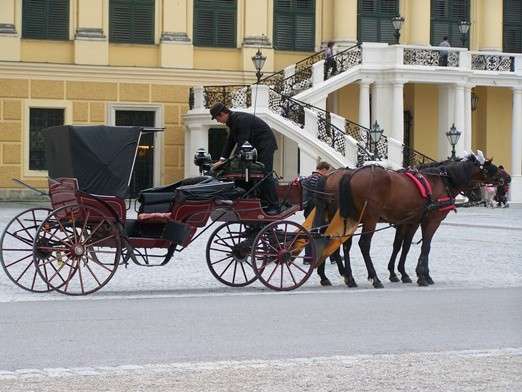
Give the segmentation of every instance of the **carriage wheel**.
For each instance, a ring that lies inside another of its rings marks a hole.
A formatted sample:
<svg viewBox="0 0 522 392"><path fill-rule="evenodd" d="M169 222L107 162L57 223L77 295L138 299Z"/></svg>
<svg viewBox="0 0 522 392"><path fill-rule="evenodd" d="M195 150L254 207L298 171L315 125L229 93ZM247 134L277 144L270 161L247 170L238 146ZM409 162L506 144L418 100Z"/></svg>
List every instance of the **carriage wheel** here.
<svg viewBox="0 0 522 392"><path fill-rule="evenodd" d="M252 264L257 277L266 286L277 291L288 291L299 287L306 282L314 270L315 262L315 246L311 234L301 225L291 221L277 221L271 223L262 229L256 237L252 249ZM310 256L305 256L305 246L310 246ZM308 260L309 264L303 262Z"/></svg>
<svg viewBox="0 0 522 392"><path fill-rule="evenodd" d="M33 244L33 250L34 262L41 277L48 283L50 287L62 293L72 295L83 295L92 293L103 287L112 277L117 269L121 251L121 239L116 227L99 209L86 205L68 205L55 210L42 222L37 231Z"/></svg>
<svg viewBox="0 0 522 392"><path fill-rule="evenodd" d="M251 247L255 233L253 233L249 236L250 229L245 224L237 222L227 223L221 225L213 232L208 241L206 253L207 264L214 277L223 284L233 287L241 287L249 285L257 279L251 264Z"/></svg>
<svg viewBox="0 0 522 392"><path fill-rule="evenodd" d="M53 290L39 275L33 261L33 242L38 228L44 219L48 216L51 211L49 208L34 208L23 211L13 218L7 225L2 234L0 241L0 261L4 270L9 278L17 285L26 290L33 292L47 292Z"/></svg>

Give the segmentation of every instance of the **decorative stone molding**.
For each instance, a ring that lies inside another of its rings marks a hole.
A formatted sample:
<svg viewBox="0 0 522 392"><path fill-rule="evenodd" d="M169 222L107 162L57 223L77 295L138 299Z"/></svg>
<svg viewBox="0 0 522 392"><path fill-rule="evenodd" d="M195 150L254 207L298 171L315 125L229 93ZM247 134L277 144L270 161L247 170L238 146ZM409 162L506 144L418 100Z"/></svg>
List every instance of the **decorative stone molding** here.
<svg viewBox="0 0 522 392"><path fill-rule="evenodd" d="M169 42L174 43L190 43L191 41L188 37L187 33L185 32L163 32L161 38L161 43L165 43Z"/></svg>
<svg viewBox="0 0 522 392"><path fill-rule="evenodd" d="M263 36L248 36L244 37L244 40L242 44L243 47L257 47L255 48L261 47L272 48L272 44L269 40L265 35L261 35Z"/></svg>
<svg viewBox="0 0 522 392"><path fill-rule="evenodd" d="M101 41L106 40L107 37L103 34L103 29L99 28L87 28L79 27L76 32L75 39L80 40L86 40Z"/></svg>
<svg viewBox="0 0 522 392"><path fill-rule="evenodd" d="M17 35L16 29L14 24L8 24L0 23L0 35Z"/></svg>

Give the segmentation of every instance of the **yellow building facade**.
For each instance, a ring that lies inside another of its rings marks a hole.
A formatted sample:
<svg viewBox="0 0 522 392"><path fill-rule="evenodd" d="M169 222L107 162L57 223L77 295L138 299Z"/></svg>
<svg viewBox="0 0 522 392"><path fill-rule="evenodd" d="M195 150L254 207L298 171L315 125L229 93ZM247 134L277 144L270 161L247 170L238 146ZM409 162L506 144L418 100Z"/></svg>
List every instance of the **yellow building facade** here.
<svg viewBox="0 0 522 392"><path fill-rule="evenodd" d="M151 143L153 149L150 185L166 184L184 178L187 161L186 138L184 116L189 110L189 88L196 86L227 85L249 85L257 80L251 58L260 48L267 59L262 71L265 76L284 69L321 50L327 41L335 41L338 50L354 45L367 35L375 42L387 42L397 32L383 23L377 25L378 35L374 38L369 28L368 6L379 15L386 15L380 1L350 0L293 0L282 2L275 0L216 0L208 10L196 0L71 0L64 2L64 38L48 37L41 31L31 32L30 3L23 0L1 0L0 5L0 200L29 198L30 193L11 179L19 179L33 187L43 189L47 187L47 174L32 157L31 124L38 121L38 115L49 115L54 108L60 111L64 124L85 125L116 125L126 112L149 112L148 125L164 128ZM522 110L519 101L521 86L515 83L495 87L490 83L474 86L473 94L478 95L478 107L472 114L470 146L492 156L516 176L520 176L520 159L514 156L522 147L512 148L512 142L521 143L518 134L513 136L514 121L520 119L512 113ZM432 81L406 83L403 92L403 106L413 120L408 141L410 147L434 158L441 158L446 152L440 148L438 112L441 88ZM468 50L478 52L505 53L505 1L470 0L466 12L470 24L466 45ZM397 0L392 11L405 19L398 41L404 47L432 47L440 41L433 15L435 2L430 0ZM139 13L145 10L150 17L150 39L148 43L120 41L114 31L118 29L116 13L121 9ZM360 80L340 88L328 97L327 109L354 122L369 122L360 118ZM294 48L285 48L285 22L278 15L309 16L306 32L311 38L309 45L299 46L299 25L294 26ZM204 25L204 11L219 18L218 9L230 7L233 24L216 19L213 25ZM232 38L233 42L224 48L219 41L205 47L204 38L211 40L213 33ZM54 10L47 9L48 22L53 20ZM458 44L460 38L453 29L453 42ZM296 8L285 13L285 4ZM490 73L487 77L493 80L496 74ZM300 6L307 8L301 15Z"/></svg>

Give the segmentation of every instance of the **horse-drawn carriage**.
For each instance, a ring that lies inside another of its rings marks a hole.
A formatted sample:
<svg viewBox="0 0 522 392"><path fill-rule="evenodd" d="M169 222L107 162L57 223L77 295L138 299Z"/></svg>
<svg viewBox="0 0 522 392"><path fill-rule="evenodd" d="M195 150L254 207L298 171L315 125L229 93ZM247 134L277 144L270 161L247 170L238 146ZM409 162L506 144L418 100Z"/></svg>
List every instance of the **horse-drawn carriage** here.
<svg viewBox="0 0 522 392"><path fill-rule="evenodd" d="M280 204L287 207L278 215L269 215L263 208L257 185L268 177L255 170L255 156L250 149L242 150L216 173L210 170L210 156L199 150L193 160L200 168L201 176L188 178L173 184L142 190L135 204L126 200L141 133L157 130L138 127L62 126L43 130L49 173L49 193L52 208L31 208L19 214L9 222L0 239L0 261L9 278L20 287L34 292L57 291L74 296L96 292L110 281L120 264L133 263L144 266L161 266L167 264L176 252L180 252L217 222L219 226L210 234L206 249L206 262L213 276L223 284L234 287L246 286L258 280L273 290L292 290L304 284L317 266L324 267L324 260L344 243L349 243L357 228L362 227L359 243L368 271L368 277L376 288L382 287L370 258L371 238L378 222L385 222L396 227L404 252L398 267L405 283L409 278L404 271L404 259L417 227L422 228L423 244L416 271L420 286L434 283L429 275L428 260L431 238L450 209L454 208L456 196L472 184L498 181L496 166L481 156L469 155L459 162L442 162L420 171L392 171L376 166L338 170L318 184L317 209L301 224L288 218L304 208L300 182L277 183ZM348 286L355 287L348 258L339 271ZM329 284L322 268L318 269L322 284ZM390 281L395 274L390 260Z"/></svg>
<svg viewBox="0 0 522 392"><path fill-rule="evenodd" d="M48 190L52 208L31 208L14 217L5 229L0 240L0 260L9 278L20 287L35 292L55 291L72 295L83 295L97 291L109 282L120 264L133 263L144 266L166 265L176 252L180 252L215 223L219 224L209 237L206 252L206 261L211 272L220 282L233 287L245 286L257 280L273 290L292 290L302 285L310 276L315 266L316 244L309 230L289 218L303 208L300 183L278 183L281 204L288 207L278 215L267 215L256 192L256 183L264 179L254 169L253 161L241 162L231 170L223 171L216 177L205 175L189 178L170 185L143 190L135 202L126 199L141 134L158 130L139 127L79 126L61 126L44 130L43 135L49 171ZM195 163L201 166L208 164L200 150L195 157ZM240 182L251 184L250 190L237 187ZM304 247L310 247L310 254L305 256Z"/></svg>

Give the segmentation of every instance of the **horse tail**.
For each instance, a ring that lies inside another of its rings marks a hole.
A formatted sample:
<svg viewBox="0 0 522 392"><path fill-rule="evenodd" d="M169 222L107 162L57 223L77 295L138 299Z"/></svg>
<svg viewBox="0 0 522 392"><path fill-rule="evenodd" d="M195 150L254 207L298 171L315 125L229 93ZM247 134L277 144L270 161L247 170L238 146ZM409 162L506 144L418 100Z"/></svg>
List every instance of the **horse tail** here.
<svg viewBox="0 0 522 392"><path fill-rule="evenodd" d="M326 176L321 176L318 180L315 189L315 214L313 223L313 227L319 227L325 224L325 220L326 202L325 193L324 191L327 178Z"/></svg>
<svg viewBox="0 0 522 392"><path fill-rule="evenodd" d="M357 220L354 208L353 198L351 186L350 181L351 183L352 174L347 174L341 177L339 184L339 209L340 215L343 219L347 219L351 217L352 219Z"/></svg>

